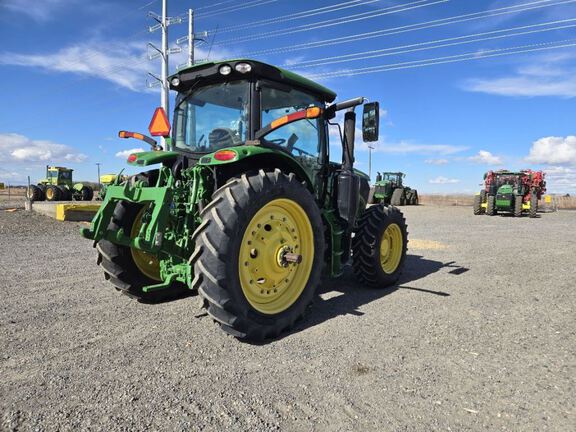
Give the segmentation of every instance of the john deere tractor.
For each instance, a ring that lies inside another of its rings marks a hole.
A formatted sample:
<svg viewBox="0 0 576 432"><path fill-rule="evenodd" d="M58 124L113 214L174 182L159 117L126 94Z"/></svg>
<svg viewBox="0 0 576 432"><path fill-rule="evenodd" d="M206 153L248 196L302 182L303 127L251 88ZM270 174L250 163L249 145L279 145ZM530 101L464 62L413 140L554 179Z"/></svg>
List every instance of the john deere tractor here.
<svg viewBox="0 0 576 432"><path fill-rule="evenodd" d="M546 190L546 184L544 180L544 174L540 171L525 170L517 172L505 170L489 171L484 175L484 188L475 196L473 208L475 216L485 213L491 216L495 215L499 212L504 212L511 213L517 217L521 216L523 212L528 212L529 216L533 218L537 216L538 202L542 195Z"/></svg>
<svg viewBox="0 0 576 432"><path fill-rule="evenodd" d="M67 201L71 200L84 201L90 201L93 197L93 189L89 186L79 183L73 183L72 176L73 170L68 168L53 166L46 166L46 178L39 181L37 185L31 185L27 192L28 198L34 201Z"/></svg>
<svg viewBox="0 0 576 432"><path fill-rule="evenodd" d="M376 177L376 181L370 192L369 203L379 203L390 204L395 206L404 205L418 205L418 194L416 190L402 184L405 174L401 172L386 172L382 173L378 172Z"/></svg>
<svg viewBox="0 0 576 432"><path fill-rule="evenodd" d="M119 137L142 139L155 150L129 155L127 164L146 170L122 182L119 175L113 185L108 186L104 200L90 227L82 230L83 236L94 241L105 277L116 288L137 299L153 302L186 289L197 290L210 316L226 332L243 340L260 340L274 337L291 328L311 303L322 275L340 277L346 264L351 263L356 276L366 287L383 288L397 281L404 265L407 243L406 221L398 209L381 205L366 207L369 189L368 177L353 168L356 108L363 104L363 136L370 142L379 138L378 102L364 104L364 97L333 103L337 95L325 87L289 71L253 60L229 60L191 66L169 77L170 88L177 92L172 126L161 108L156 110L149 128L151 135L166 138L162 150L152 137L121 130ZM328 126L338 111L345 111L342 137L343 163L329 162Z"/></svg>

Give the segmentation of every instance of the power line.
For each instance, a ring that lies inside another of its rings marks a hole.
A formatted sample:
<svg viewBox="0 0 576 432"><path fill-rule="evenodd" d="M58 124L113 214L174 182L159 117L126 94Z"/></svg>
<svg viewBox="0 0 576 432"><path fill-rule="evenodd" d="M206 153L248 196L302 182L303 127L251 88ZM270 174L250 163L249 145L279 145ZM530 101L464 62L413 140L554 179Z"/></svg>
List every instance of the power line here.
<svg viewBox="0 0 576 432"><path fill-rule="evenodd" d="M347 76L352 76L396 70L416 68L442 64L452 63L496 57L553 49L571 47L576 46L576 39L568 39L557 41L518 46L498 49L486 50L481 52L475 51L462 54L427 59L368 67L335 71L315 74L308 76L312 79L321 79Z"/></svg>
<svg viewBox="0 0 576 432"><path fill-rule="evenodd" d="M237 0L227 0L225 1L218 2L216 3L211 3L213 4L197 7L194 9L197 11L212 8L217 7L221 5L230 3L235 2L237 2Z"/></svg>
<svg viewBox="0 0 576 432"><path fill-rule="evenodd" d="M264 19L243 24L225 27L219 30L219 32L226 33L243 29L289 21L306 18L322 14L334 12L345 9L367 5L373 3L383 1L381 0L352 0L341 3L303 11L272 18ZM210 29L209 33L213 31Z"/></svg>
<svg viewBox="0 0 576 432"><path fill-rule="evenodd" d="M554 3L549 3L554 0L539 0L527 3L472 13L465 14L429 21L363 33L354 34L337 38L333 38L317 41L298 44L293 44L281 47L242 53L241 55L245 57L289 52L354 42L373 38L382 37L421 30L487 18L522 12L565 4L572 3L576 0L564 0Z"/></svg>
<svg viewBox="0 0 576 432"><path fill-rule="evenodd" d="M418 0L412 2L371 11L318 22L294 27L287 30L280 30L258 35L251 35L228 39L217 43L219 45L233 44L282 36L296 33L345 24L362 20L370 19L378 17L435 5L448 2L451 0L436 0L430 3L423 3L430 0Z"/></svg>
<svg viewBox="0 0 576 432"><path fill-rule="evenodd" d="M409 53L460 45L505 38L565 29L576 27L576 24L558 26L533 30L528 30L527 29L555 24L574 22L576 18L562 20L549 22L516 27L450 38L436 40L407 45L399 46L344 55L328 57L294 63L286 63L281 66L297 66L301 68L324 66L330 64L340 63ZM515 30L527 30L515 33L495 35L496 34L514 31ZM477 38L477 39L461 41L469 38ZM442 42L459 41L459 42L444 43ZM488 37L481 37L479 36L496 35ZM440 45L428 46L434 44Z"/></svg>
<svg viewBox="0 0 576 432"><path fill-rule="evenodd" d="M220 9L217 11L209 11L202 14L198 14L198 18L208 18L232 12L264 5L267 4L276 2L279 0L254 0L246 2L240 6L236 5L225 8Z"/></svg>

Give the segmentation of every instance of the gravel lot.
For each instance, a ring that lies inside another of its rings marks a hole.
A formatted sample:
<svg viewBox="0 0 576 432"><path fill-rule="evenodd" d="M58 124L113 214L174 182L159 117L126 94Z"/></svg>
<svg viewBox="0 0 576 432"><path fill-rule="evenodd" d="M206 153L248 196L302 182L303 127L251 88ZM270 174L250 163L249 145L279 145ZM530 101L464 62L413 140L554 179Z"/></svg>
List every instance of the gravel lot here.
<svg viewBox="0 0 576 432"><path fill-rule="evenodd" d="M407 268L399 286L382 292L359 287L350 276L321 286L319 298L300 327L283 338L261 345L249 345L227 336L202 313L197 296L155 305L140 304L118 293L105 280L95 262L95 250L77 234L81 224L59 222L21 210L11 213L0 209L0 377L0 430L158 430L415 431L450 430L573 431L576 424L576 307L573 272L576 262L576 212L564 211L543 215L539 219L475 216L468 207L405 207L411 239Z"/></svg>

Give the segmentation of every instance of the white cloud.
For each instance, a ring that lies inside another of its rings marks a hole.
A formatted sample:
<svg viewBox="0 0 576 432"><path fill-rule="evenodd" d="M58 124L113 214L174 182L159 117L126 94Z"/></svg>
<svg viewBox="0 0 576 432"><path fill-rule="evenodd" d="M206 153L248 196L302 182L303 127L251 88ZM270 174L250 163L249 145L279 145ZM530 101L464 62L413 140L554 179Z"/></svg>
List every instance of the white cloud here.
<svg viewBox="0 0 576 432"><path fill-rule="evenodd" d="M427 159L424 161L426 164L437 165L445 165L449 163L449 160L440 158L441 159Z"/></svg>
<svg viewBox="0 0 576 432"><path fill-rule="evenodd" d="M49 71L74 73L79 75L95 77L107 80L134 91L142 90L148 65L145 61L145 43L133 43L129 44L109 42L105 43L96 43L90 42L76 45L61 49L54 53L32 54L0 53L0 64L20 66L39 67Z"/></svg>
<svg viewBox="0 0 576 432"><path fill-rule="evenodd" d="M22 54L7 52L0 53L0 65L8 65L41 68L48 71L70 73L106 80L124 88L134 91L148 91L145 83L148 69L155 68L157 64L147 61L146 45L145 41L128 43L116 41L93 41L65 47L53 53L31 54ZM171 56L171 71L175 70L177 65L186 63L186 55L185 52ZM214 59L227 57L230 53L222 50L218 51L212 50L209 58ZM199 58L207 57L208 52L197 48L196 53Z"/></svg>
<svg viewBox="0 0 576 432"><path fill-rule="evenodd" d="M534 142L526 159L526 161L533 163L552 164L561 164L576 165L576 136L558 137L551 136L542 138Z"/></svg>
<svg viewBox="0 0 576 432"><path fill-rule="evenodd" d="M493 155L490 151L480 150L477 155L469 157L468 160L476 163L490 165L498 165L502 164L502 158L498 156Z"/></svg>
<svg viewBox="0 0 576 432"><path fill-rule="evenodd" d="M441 176L439 176L434 179L430 179L429 182L429 183L434 184L455 184L460 182L460 180L458 179L452 179Z"/></svg>
<svg viewBox="0 0 576 432"><path fill-rule="evenodd" d="M512 75L508 76L487 79L483 78L476 78L466 81L462 87L468 91L485 93L504 96L526 97L547 96L566 98L576 97L576 67L566 64L574 59L574 53L557 56L543 56L532 58L532 63L520 67Z"/></svg>
<svg viewBox="0 0 576 432"><path fill-rule="evenodd" d="M141 148L134 148L132 149L120 151L115 154L115 156L119 158L126 159L130 154L144 152L145 150Z"/></svg>
<svg viewBox="0 0 576 432"><path fill-rule="evenodd" d="M14 133L0 134L0 161L7 162L48 162L52 163L63 162L82 162L88 157L67 145L55 143L47 140L34 140L22 135Z"/></svg>
<svg viewBox="0 0 576 432"><path fill-rule="evenodd" d="M554 193L563 193L576 191L576 168L557 166L553 166L543 169L546 174L547 188L548 191Z"/></svg>

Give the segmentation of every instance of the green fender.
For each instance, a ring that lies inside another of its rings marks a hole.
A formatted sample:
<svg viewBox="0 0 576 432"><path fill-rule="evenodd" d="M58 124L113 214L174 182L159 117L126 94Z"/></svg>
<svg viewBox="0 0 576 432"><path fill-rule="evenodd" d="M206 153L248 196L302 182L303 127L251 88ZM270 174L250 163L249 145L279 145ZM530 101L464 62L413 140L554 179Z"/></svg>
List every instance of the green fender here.
<svg viewBox="0 0 576 432"><path fill-rule="evenodd" d="M170 151L148 151L146 152L132 153L136 157L131 160L132 155L130 155L127 161L128 165L139 166L147 166L156 164L175 159L178 157L179 153Z"/></svg>
<svg viewBox="0 0 576 432"><path fill-rule="evenodd" d="M76 191L80 192L84 186L82 183L77 183L73 185L73 189Z"/></svg>
<svg viewBox="0 0 576 432"><path fill-rule="evenodd" d="M224 148L213 153L200 158L199 165L206 166L212 166L237 165L240 172L248 168L286 168L295 174L297 177L306 182L308 188L313 191L313 182L309 175L295 158L286 152L262 146L246 145ZM218 153L225 152L230 159L226 160L218 159Z"/></svg>
<svg viewBox="0 0 576 432"><path fill-rule="evenodd" d="M200 157L198 164L202 166L213 166L238 165L240 170L248 164L250 168L259 167L267 168L276 167L286 167L296 174L300 178L306 182L308 187L312 190L313 184L309 175L298 161L288 153L274 149L260 146L248 145L240 145L242 146L227 147L210 154ZM147 166L164 162L176 159L180 153L171 151L149 151L147 152L134 153L135 157L127 161L129 165L138 166ZM226 152L229 159L225 160L219 158L218 153ZM262 160L265 160L269 166L264 165Z"/></svg>

